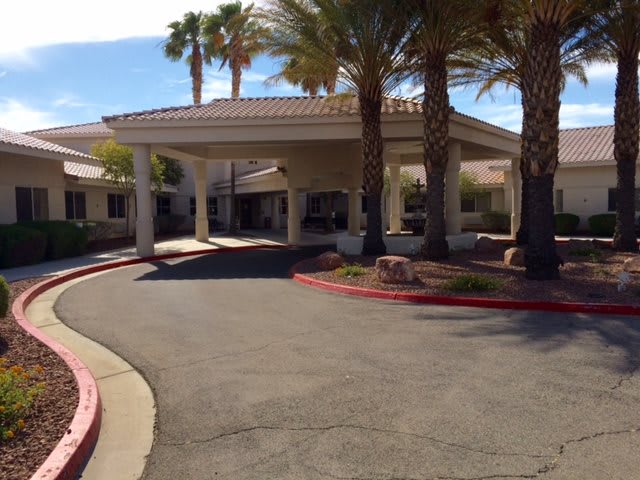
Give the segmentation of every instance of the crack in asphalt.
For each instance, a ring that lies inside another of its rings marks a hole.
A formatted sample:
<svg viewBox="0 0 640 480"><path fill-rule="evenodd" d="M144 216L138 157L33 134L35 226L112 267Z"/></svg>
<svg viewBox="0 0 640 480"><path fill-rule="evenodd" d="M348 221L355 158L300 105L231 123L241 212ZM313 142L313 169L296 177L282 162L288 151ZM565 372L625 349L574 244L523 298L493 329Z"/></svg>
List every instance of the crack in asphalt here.
<svg viewBox="0 0 640 480"><path fill-rule="evenodd" d="M621 376L617 383L609 389L614 390L615 390L619 388L623 385L623 383L630 381L633 377L640 369L640 360L637 360L634 365L630 369L627 375Z"/></svg>
<svg viewBox="0 0 640 480"><path fill-rule="evenodd" d="M327 431L339 429L347 429L364 430L379 433L407 436L427 440L442 445L484 455L493 456L512 456L534 458L547 458L553 455L528 454L524 453L488 451L477 449L460 444L444 441L434 437L408 432L351 424L341 424L321 427L287 427L265 426L255 426L224 433L203 439L190 440L182 442L170 442L172 441L159 442L160 444L170 446L181 446L206 443L215 441L224 438L260 430L285 431L297 432L312 431Z"/></svg>

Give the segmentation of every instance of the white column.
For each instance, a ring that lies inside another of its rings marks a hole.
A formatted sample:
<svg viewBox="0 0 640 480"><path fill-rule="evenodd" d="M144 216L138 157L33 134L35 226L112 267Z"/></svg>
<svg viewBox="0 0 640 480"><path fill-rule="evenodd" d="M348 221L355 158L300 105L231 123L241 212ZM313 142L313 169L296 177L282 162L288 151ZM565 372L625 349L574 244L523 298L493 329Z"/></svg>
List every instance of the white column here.
<svg viewBox="0 0 640 480"><path fill-rule="evenodd" d="M400 199L400 165L389 165L390 177L390 234L397 234L401 233Z"/></svg>
<svg viewBox="0 0 640 480"><path fill-rule="evenodd" d="M359 193L357 189L348 189L348 234L351 236L360 236L360 218L359 197Z"/></svg>
<svg viewBox="0 0 640 480"><path fill-rule="evenodd" d="M132 146L133 150L134 167L136 190L137 220L136 218L136 243L137 255L141 257L146 257L154 255L154 230L151 203L151 182L150 177L151 173L150 150L150 146L145 144L137 144Z"/></svg>
<svg viewBox="0 0 640 480"><path fill-rule="evenodd" d="M461 143L450 142L448 150L449 156L446 171L445 182L445 209L446 231L447 235L455 235L461 233L461 206L460 199L459 178L461 159Z"/></svg>
<svg viewBox="0 0 640 480"><path fill-rule="evenodd" d="M294 188L288 188L288 245L298 245L300 242L301 225L300 224L300 212L298 198L298 189Z"/></svg>
<svg viewBox="0 0 640 480"><path fill-rule="evenodd" d="M195 192L196 198L195 238L198 242L208 242L209 238L209 230L207 206L207 162L204 160L194 161Z"/></svg>
<svg viewBox="0 0 640 480"><path fill-rule="evenodd" d="M520 226L521 216L521 206L522 184L520 169L520 158L513 158L511 161L511 175L512 179L511 196L511 235L512 239L515 239L518 230Z"/></svg>
<svg viewBox="0 0 640 480"><path fill-rule="evenodd" d="M279 195L271 195L271 216L272 220L271 222L272 230L280 230L280 222L279 199Z"/></svg>

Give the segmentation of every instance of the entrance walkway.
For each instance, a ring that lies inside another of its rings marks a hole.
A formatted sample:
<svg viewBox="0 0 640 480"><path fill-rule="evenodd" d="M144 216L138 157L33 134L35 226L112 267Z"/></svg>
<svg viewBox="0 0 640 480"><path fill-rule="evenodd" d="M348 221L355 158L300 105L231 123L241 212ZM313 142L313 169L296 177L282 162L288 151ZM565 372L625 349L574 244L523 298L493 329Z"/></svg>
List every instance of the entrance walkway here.
<svg viewBox="0 0 640 480"><path fill-rule="evenodd" d="M71 287L59 298L55 311L66 324L110 348L140 370L155 391L158 418L155 444L149 458L144 479L392 479L478 478L632 479L640 472L640 411L637 407L640 396L640 325L635 318L535 313L392 303L335 295L309 289L289 280L286 272L295 261L319 251L301 249L208 255L139 265L99 275Z"/></svg>

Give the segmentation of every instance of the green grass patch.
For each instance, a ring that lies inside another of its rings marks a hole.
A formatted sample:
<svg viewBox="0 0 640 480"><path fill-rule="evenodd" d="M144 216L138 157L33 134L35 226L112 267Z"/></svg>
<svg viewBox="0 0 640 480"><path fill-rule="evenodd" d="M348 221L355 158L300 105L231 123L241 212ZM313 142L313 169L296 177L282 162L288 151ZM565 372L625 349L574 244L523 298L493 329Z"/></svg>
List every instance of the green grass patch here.
<svg viewBox="0 0 640 480"><path fill-rule="evenodd" d="M601 262L603 254L601 250L593 248L584 248L580 249L576 249L569 252L569 255L583 257L588 257L592 262L597 263Z"/></svg>
<svg viewBox="0 0 640 480"><path fill-rule="evenodd" d="M346 264L336 269L336 275L343 277L355 277L360 276L366 274L366 269L361 265L357 263L352 264Z"/></svg>
<svg viewBox="0 0 640 480"><path fill-rule="evenodd" d="M494 278L486 276L473 274L464 274L451 279L444 283L444 288L451 291L462 292L490 291L499 289L503 286L503 282Z"/></svg>

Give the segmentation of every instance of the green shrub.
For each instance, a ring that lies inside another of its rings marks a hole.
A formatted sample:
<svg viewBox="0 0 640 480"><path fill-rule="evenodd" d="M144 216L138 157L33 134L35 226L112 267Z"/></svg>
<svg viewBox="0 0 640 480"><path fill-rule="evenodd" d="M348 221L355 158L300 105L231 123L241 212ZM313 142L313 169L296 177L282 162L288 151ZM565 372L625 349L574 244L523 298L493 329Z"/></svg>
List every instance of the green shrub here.
<svg viewBox="0 0 640 480"><path fill-rule="evenodd" d="M18 225L0 225L0 268L11 268L24 265L29 265L41 262L45 257L47 238L45 234L37 230Z"/></svg>
<svg viewBox="0 0 640 480"><path fill-rule="evenodd" d="M510 228L510 215L505 212L492 211L490 212L486 212L481 215L482 223L491 231L508 231Z"/></svg>
<svg viewBox="0 0 640 480"><path fill-rule="evenodd" d="M605 214L600 214L589 217L588 221L590 228L591 232L595 235L600 236L613 236L615 228L616 215L613 213L609 213Z"/></svg>
<svg viewBox="0 0 640 480"><path fill-rule="evenodd" d="M7 313L9 305L9 286L4 277L0 276L0 318L4 318Z"/></svg>
<svg viewBox="0 0 640 480"><path fill-rule="evenodd" d="M63 221L37 221L25 223L21 225L38 230L46 234L47 238L46 259L52 260L69 257L78 256L85 253L88 240L88 234L86 230L78 226L74 223Z"/></svg>
<svg viewBox="0 0 640 480"><path fill-rule="evenodd" d="M472 274L462 274L445 282L444 288L448 290L459 292L488 291L501 288L504 282L487 276Z"/></svg>
<svg viewBox="0 0 640 480"><path fill-rule="evenodd" d="M570 250L568 254L575 256L589 257L592 262L596 263L600 263L602 259L602 251L595 248L582 248L580 249Z"/></svg>
<svg viewBox="0 0 640 480"><path fill-rule="evenodd" d="M110 238L113 232L113 224L109 222L91 221L82 222L82 228L87 232L88 242L96 241L105 240Z"/></svg>
<svg viewBox="0 0 640 480"><path fill-rule="evenodd" d="M346 264L336 269L336 275L343 277L353 277L360 276L366 274L366 269L360 264L355 263L353 264Z"/></svg>
<svg viewBox="0 0 640 480"><path fill-rule="evenodd" d="M555 233L559 235L571 235L575 232L580 221L580 218L576 215L569 213L559 213L555 215Z"/></svg>
<svg viewBox="0 0 640 480"><path fill-rule="evenodd" d="M169 215L164 215L156 217L156 222L158 223L158 227L159 233L173 233L177 232L180 226L185 222L186 216L184 215L178 215L173 214Z"/></svg>
<svg viewBox="0 0 640 480"><path fill-rule="evenodd" d="M45 388L45 384L37 382L44 370L39 366L29 370L17 365L7 368L5 359L0 358L0 443L10 441L22 430L26 427L26 421L34 400Z"/></svg>

